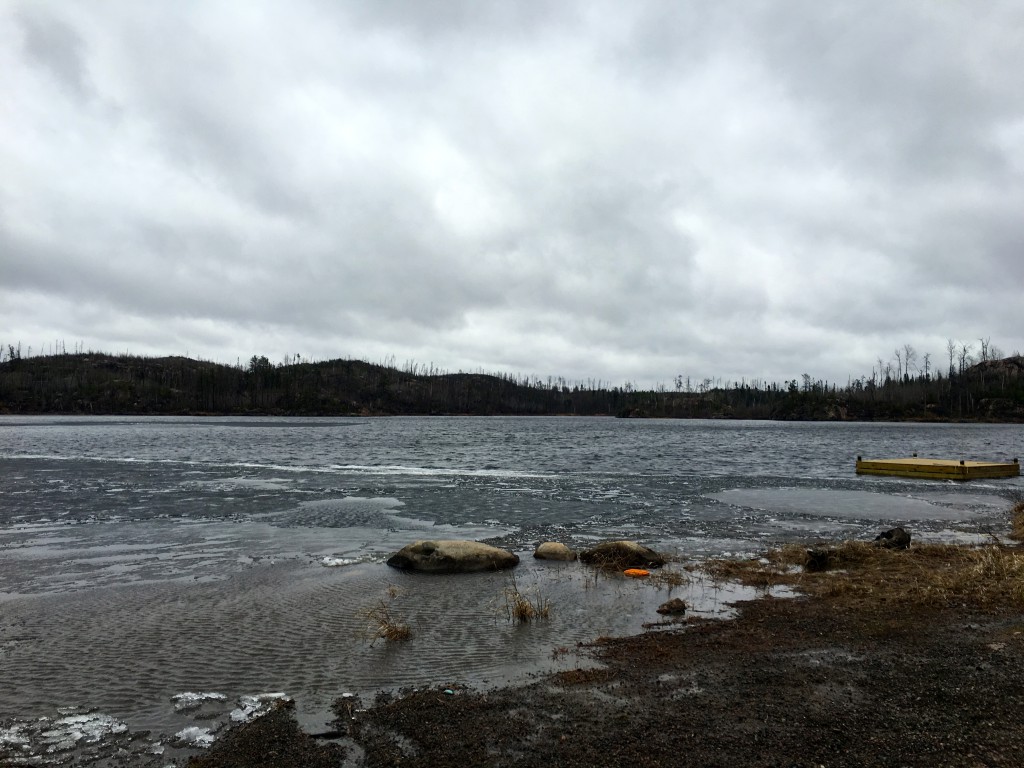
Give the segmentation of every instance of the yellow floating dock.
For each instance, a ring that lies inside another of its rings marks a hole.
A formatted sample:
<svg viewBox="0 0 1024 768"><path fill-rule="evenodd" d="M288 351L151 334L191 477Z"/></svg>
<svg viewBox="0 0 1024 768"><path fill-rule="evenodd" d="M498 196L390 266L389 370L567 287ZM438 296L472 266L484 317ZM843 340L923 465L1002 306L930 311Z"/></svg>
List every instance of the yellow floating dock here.
<svg viewBox="0 0 1024 768"><path fill-rule="evenodd" d="M1019 460L1015 458L1012 462L991 462L918 458L882 459L862 459L858 455L856 465L856 474L864 474L934 479L963 480L1015 477L1020 475L1020 467Z"/></svg>

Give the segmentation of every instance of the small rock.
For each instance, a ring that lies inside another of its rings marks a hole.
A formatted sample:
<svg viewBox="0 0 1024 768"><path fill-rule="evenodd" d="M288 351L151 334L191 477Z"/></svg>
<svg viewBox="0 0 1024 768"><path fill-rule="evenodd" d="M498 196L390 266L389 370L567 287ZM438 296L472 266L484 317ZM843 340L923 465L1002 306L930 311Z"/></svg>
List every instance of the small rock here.
<svg viewBox="0 0 1024 768"><path fill-rule="evenodd" d="M679 615L685 613L687 606L684 600L680 598L674 598L657 607L657 613L664 615Z"/></svg>
<svg viewBox="0 0 1024 768"><path fill-rule="evenodd" d="M576 552L572 550L564 544L556 542L543 542L538 544L533 555L535 559L558 561L574 561L577 557Z"/></svg>

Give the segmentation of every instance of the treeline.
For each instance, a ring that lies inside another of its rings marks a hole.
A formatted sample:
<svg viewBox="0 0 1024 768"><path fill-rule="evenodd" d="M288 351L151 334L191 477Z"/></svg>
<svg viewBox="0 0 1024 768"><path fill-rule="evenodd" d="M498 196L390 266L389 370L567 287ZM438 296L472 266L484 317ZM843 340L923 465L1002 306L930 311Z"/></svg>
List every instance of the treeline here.
<svg viewBox="0 0 1024 768"><path fill-rule="evenodd" d="M782 384L761 382L722 383L708 378L696 383L677 377L674 389L639 390L630 384L611 388L599 382L571 383L558 379L523 378L500 374L443 372L409 363L402 368L353 360L305 361L297 357L277 365L263 356L233 366L181 357L146 357L79 352L23 357L15 351L0 359L0 414L74 414L399 415L608 415L625 417L712 418L798 420L961 420L1024 422L1024 356L973 361L953 359L946 374L923 367L884 368L841 386L804 376Z"/></svg>
<svg viewBox="0 0 1024 768"><path fill-rule="evenodd" d="M406 369L354 360L273 363L266 357L253 357L247 365L227 365L181 357L156 358L88 353L72 353L28 358L15 355L0 362L0 413L144 414L393 415L404 414L508 414L539 415L572 413L590 415L615 413L626 404L617 389L523 379L509 375L420 371L419 365L407 365Z"/></svg>

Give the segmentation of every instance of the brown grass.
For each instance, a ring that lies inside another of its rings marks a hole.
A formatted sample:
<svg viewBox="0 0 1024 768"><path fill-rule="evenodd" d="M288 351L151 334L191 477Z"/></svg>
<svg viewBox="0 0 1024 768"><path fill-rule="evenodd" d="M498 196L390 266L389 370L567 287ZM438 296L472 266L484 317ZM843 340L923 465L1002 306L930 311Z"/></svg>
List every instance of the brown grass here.
<svg viewBox="0 0 1024 768"><path fill-rule="evenodd" d="M506 616L510 622L521 624L530 623L534 621L549 619L551 608L549 601L540 594L529 595L520 590L513 575L508 586L504 589L505 609Z"/></svg>
<svg viewBox="0 0 1024 768"><path fill-rule="evenodd" d="M1024 541L1024 500L1020 500L1010 509L1010 517L1011 531L1009 535L1010 538L1017 541Z"/></svg>
<svg viewBox="0 0 1024 768"><path fill-rule="evenodd" d="M651 571L646 580L650 584L654 586L672 588L680 587L689 583L690 579L689 575L673 568L664 568L655 571Z"/></svg>
<svg viewBox="0 0 1024 768"><path fill-rule="evenodd" d="M931 544L915 545L904 551L894 551L862 542L845 542L829 548L829 570L813 573L802 568L808 558L806 548L793 545L770 551L764 559L739 561L717 560L708 562L706 570L713 578L734 581L753 586L789 585L807 594L828 598L837 602L867 606L905 604L938 606L960 604L985 609L1024 608L1024 549L996 544L981 545Z"/></svg>
<svg viewBox="0 0 1024 768"><path fill-rule="evenodd" d="M371 646L379 639L383 639L387 641L402 641L409 640L412 636L412 632L409 626L395 618L391 611L389 603L381 599L374 607L365 612L365 617L369 624L367 634L371 639Z"/></svg>

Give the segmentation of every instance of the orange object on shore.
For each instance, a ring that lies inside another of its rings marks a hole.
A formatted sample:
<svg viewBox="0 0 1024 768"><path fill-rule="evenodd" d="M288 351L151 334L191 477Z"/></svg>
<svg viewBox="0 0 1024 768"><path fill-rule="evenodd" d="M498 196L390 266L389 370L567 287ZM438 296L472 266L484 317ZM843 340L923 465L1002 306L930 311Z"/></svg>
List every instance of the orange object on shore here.
<svg viewBox="0 0 1024 768"><path fill-rule="evenodd" d="M625 569L624 574L625 576L633 578L643 578L647 577L651 574L648 570L635 568Z"/></svg>

